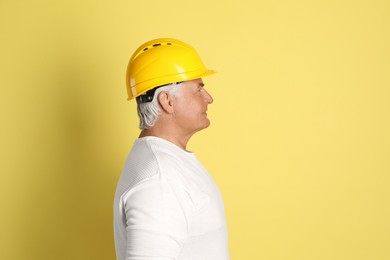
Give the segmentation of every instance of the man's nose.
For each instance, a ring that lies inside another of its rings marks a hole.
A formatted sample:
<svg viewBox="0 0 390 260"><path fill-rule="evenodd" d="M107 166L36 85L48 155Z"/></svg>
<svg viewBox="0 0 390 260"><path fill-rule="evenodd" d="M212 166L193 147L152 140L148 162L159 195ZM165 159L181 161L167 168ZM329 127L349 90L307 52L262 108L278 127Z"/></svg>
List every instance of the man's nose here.
<svg viewBox="0 0 390 260"><path fill-rule="evenodd" d="M211 95L204 89L205 99L208 104L209 104L213 103L213 99Z"/></svg>

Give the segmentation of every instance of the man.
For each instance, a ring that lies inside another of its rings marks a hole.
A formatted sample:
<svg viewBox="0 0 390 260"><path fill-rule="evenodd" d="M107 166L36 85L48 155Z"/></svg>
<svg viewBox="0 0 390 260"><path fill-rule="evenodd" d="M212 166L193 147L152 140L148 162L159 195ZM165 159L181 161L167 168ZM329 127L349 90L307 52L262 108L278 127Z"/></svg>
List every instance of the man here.
<svg viewBox="0 0 390 260"><path fill-rule="evenodd" d="M192 152L186 150L186 145L194 133L208 127L210 123L207 117L207 107L214 101L205 89L202 78L216 72L206 69L195 50L186 43L173 39L164 38L147 42L136 50L129 62L127 73L127 87L129 99L136 98L141 132L140 137L135 142L126 162L116 190L114 205L114 228L117 260L229 260L226 222L222 199L217 187L211 177Z"/></svg>

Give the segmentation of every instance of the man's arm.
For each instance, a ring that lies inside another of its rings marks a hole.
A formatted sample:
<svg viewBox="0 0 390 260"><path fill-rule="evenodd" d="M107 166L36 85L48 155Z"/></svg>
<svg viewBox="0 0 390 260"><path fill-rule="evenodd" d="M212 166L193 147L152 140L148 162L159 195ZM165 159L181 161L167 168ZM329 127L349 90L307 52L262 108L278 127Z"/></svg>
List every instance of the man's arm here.
<svg viewBox="0 0 390 260"><path fill-rule="evenodd" d="M141 260L145 259L152 260L170 260L177 259L180 253L183 244L187 236L189 218L192 207L192 203L184 189L177 184L161 178L162 176L158 175L143 182L135 187L124 196L123 199L126 221L127 244L126 253L126 260Z"/></svg>

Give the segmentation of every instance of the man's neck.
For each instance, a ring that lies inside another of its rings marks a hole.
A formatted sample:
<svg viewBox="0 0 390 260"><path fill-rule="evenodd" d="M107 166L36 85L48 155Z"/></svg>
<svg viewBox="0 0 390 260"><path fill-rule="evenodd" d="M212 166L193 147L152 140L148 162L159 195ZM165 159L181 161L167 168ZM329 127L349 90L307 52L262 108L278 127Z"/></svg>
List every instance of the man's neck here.
<svg viewBox="0 0 390 260"><path fill-rule="evenodd" d="M182 149L185 150L188 142L191 136L185 137L178 135L173 132L167 131L159 131L153 127L154 128L144 130L140 132L139 138L149 136L153 136L161 138L170 142L176 145Z"/></svg>

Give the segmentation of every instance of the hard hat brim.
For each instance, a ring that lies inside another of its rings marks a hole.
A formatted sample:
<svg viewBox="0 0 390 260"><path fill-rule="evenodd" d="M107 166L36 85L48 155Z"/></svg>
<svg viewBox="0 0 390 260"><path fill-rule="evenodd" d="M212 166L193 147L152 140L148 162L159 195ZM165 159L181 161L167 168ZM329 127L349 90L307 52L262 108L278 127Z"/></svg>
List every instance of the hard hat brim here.
<svg viewBox="0 0 390 260"><path fill-rule="evenodd" d="M159 86L177 82L187 81L208 76L209 76L216 73L214 70L210 70L206 69L207 70L189 72L181 73L173 75L169 75L152 79L142 82L137 83L137 90L135 93L135 86L131 87L129 83L128 86L128 91L133 94L126 100L130 100L137 97L142 94L149 90Z"/></svg>

